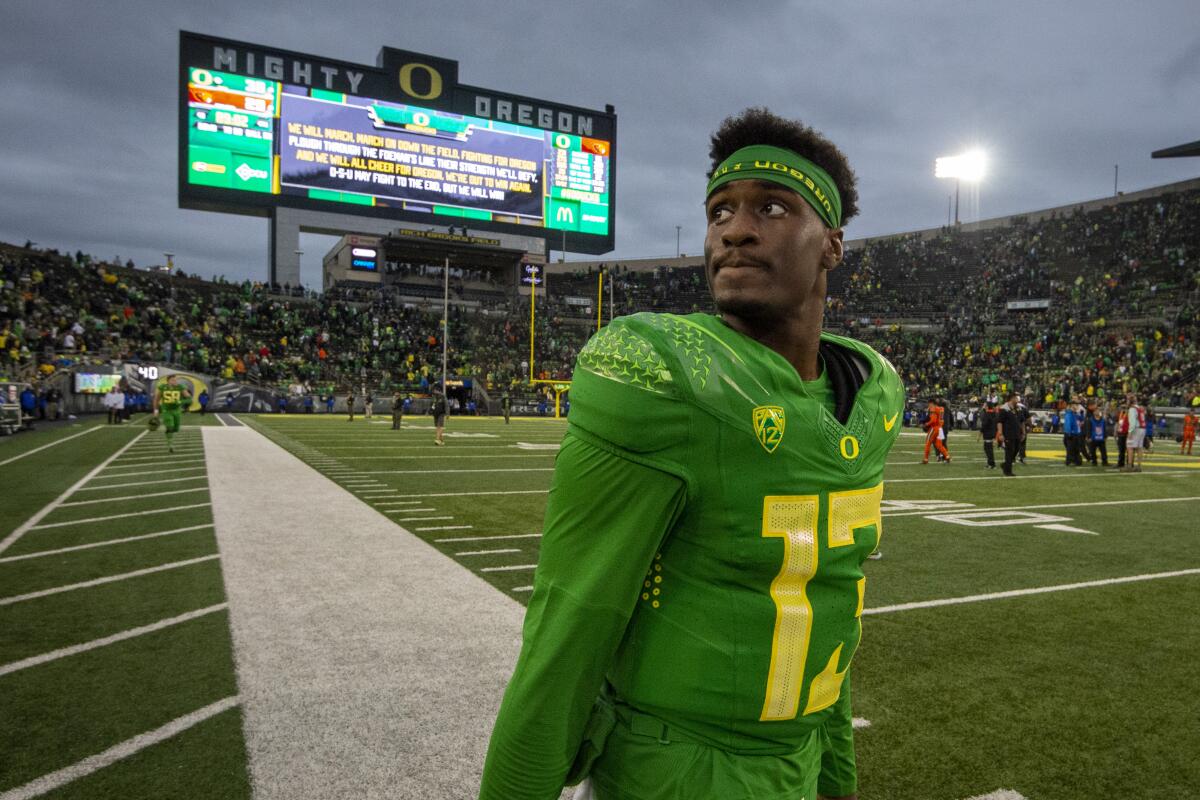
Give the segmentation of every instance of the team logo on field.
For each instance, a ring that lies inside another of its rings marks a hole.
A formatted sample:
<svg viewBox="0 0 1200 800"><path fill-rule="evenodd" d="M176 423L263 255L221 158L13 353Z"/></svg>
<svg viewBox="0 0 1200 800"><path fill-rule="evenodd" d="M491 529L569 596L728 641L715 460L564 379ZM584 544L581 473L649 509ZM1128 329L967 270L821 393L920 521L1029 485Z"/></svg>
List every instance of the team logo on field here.
<svg viewBox="0 0 1200 800"><path fill-rule="evenodd" d="M783 408L778 406L758 406L753 409L752 417L755 433L760 443L768 453L773 453L782 441L785 428L785 413Z"/></svg>

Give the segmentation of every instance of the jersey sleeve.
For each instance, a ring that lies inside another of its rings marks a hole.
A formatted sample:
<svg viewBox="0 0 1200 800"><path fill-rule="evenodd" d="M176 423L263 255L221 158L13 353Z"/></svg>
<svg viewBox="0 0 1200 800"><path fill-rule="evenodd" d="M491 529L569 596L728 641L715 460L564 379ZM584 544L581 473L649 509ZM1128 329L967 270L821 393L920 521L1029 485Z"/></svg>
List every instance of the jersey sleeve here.
<svg viewBox="0 0 1200 800"><path fill-rule="evenodd" d="M845 680L842 685L841 693L825 723L825 740L818 783L818 791L821 796L829 798L839 798L855 794L857 790L857 778L850 696L850 680Z"/></svg>
<svg viewBox="0 0 1200 800"><path fill-rule="evenodd" d="M671 364L676 363L669 345L663 341L660 332L638 315L615 320L592 337L579 356L572 380L570 423L578 434L633 460L648 464L680 476L688 475L686 447L690 439L691 407L684 388L674 377Z"/></svg>
<svg viewBox="0 0 1200 800"><path fill-rule="evenodd" d="M533 591L523 627L523 646L494 727L482 777L480 800L551 800L558 797L578 750L594 702L635 607L646 569L683 505L687 488L679 477L623 457L571 432L566 436L556 464Z"/></svg>

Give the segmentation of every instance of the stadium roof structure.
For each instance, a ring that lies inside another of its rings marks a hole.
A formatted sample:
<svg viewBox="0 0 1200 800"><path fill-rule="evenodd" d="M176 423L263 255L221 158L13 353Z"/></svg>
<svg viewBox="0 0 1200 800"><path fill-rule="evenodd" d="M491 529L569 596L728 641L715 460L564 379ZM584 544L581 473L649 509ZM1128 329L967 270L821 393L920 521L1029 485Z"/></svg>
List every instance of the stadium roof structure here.
<svg viewBox="0 0 1200 800"><path fill-rule="evenodd" d="M1200 157L1200 140L1194 142L1175 146L1151 152L1152 158Z"/></svg>

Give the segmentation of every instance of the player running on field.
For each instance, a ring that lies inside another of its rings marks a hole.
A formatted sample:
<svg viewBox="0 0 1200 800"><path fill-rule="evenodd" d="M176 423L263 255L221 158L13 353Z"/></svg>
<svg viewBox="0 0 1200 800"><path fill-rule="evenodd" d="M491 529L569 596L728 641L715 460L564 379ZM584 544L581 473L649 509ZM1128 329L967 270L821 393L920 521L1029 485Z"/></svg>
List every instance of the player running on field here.
<svg viewBox="0 0 1200 800"><path fill-rule="evenodd" d="M719 315L638 314L614 320L591 339L576 361L568 428L558 455L519 658L493 731L479 795L486 800L552 800L565 785L589 778L576 794L601 800L807 800L855 797L856 777L848 674L861 634L865 559L880 540L883 465L901 427L904 389L893 367L868 345L821 331L828 272L843 260L843 222L857 212L854 175L840 150L814 130L759 108L725 121L713 138L706 205L705 269Z"/></svg>
<svg viewBox="0 0 1200 800"><path fill-rule="evenodd" d="M944 408L930 399L927 407L929 416L923 428L927 431L922 464L927 464L931 446L935 447L940 456L948 463L951 458L944 444L943 420Z"/></svg>
<svg viewBox="0 0 1200 800"><path fill-rule="evenodd" d="M1196 436L1196 427L1197 417L1193 412L1188 411L1185 416L1183 422L1183 428L1180 455L1184 454L1191 455L1193 446Z"/></svg>
<svg viewBox="0 0 1200 800"><path fill-rule="evenodd" d="M173 437L180 430L182 413L185 401L191 401L192 393L189 387L178 383L178 375L173 373L168 376L165 382L157 385L153 401L153 415L161 421L168 447L169 452L173 453Z"/></svg>

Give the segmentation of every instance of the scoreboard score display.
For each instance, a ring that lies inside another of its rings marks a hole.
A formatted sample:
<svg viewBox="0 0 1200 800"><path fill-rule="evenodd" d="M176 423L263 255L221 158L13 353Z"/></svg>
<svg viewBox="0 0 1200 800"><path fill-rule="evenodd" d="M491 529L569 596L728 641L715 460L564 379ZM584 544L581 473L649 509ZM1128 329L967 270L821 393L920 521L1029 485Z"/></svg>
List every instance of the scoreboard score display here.
<svg viewBox="0 0 1200 800"><path fill-rule="evenodd" d="M181 37L181 127L180 204L184 207L261 214L275 204L327 210L538 235L557 244L566 231L574 251L600 253L613 249L615 113L588 111L458 85L456 62L384 47L378 69L184 33Z"/></svg>

